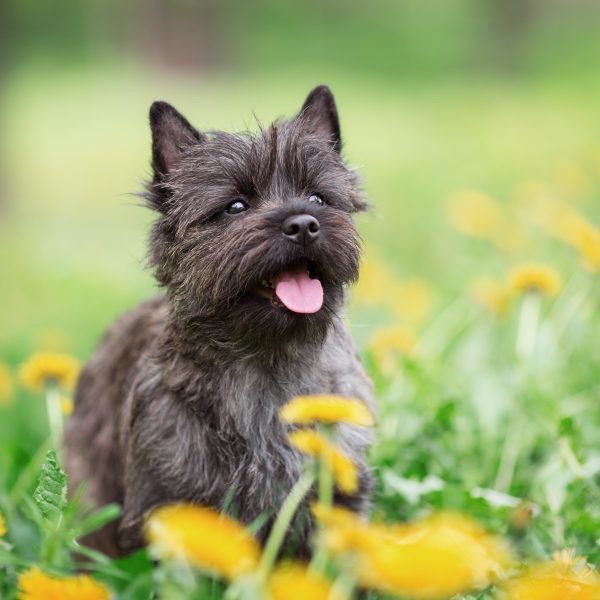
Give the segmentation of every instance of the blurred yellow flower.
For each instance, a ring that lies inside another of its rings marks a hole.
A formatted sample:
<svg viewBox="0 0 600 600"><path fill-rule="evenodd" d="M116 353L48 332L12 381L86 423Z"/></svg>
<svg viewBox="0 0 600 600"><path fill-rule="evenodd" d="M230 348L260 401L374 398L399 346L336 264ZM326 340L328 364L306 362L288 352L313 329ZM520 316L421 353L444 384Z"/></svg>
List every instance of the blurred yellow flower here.
<svg viewBox="0 0 600 600"><path fill-rule="evenodd" d="M391 311L404 321L415 323L421 322L427 315L431 308L433 296L431 288L427 282L417 279L400 280L394 272L384 261L370 255L362 266L359 281L354 291L353 298L363 305L370 306L381 306Z"/></svg>
<svg viewBox="0 0 600 600"><path fill-rule="evenodd" d="M399 318L405 321L413 323L419 323L427 316L431 308L433 296L431 288L426 282L418 279L411 279L403 281L397 281L394 285L389 297L389 301L390 307Z"/></svg>
<svg viewBox="0 0 600 600"><path fill-rule="evenodd" d="M61 396L60 401L60 405L61 411L65 416L69 416L73 413L74 405L72 398L65 396Z"/></svg>
<svg viewBox="0 0 600 600"><path fill-rule="evenodd" d="M580 254L586 267L593 272L600 272L600 231L590 223L585 222L580 224L577 231L573 231L571 239L571 243Z"/></svg>
<svg viewBox="0 0 600 600"><path fill-rule="evenodd" d="M600 577L586 565L584 558L577 558L572 551L567 550L554 554L554 562L532 566L524 575L508 581L503 585L506 600L598 600L600 596Z"/></svg>
<svg viewBox="0 0 600 600"><path fill-rule="evenodd" d="M35 347L42 351L59 352L65 352L70 348L71 344L70 337L65 333L59 330L52 329L48 329L40 332L37 336L35 342Z"/></svg>
<svg viewBox="0 0 600 600"><path fill-rule="evenodd" d="M512 288L520 292L536 292L548 296L554 296L559 293L562 286L562 280L559 274L553 269L547 265L535 263L525 263L515 267L509 274L509 283Z"/></svg>
<svg viewBox="0 0 600 600"><path fill-rule="evenodd" d="M506 221L502 227L498 229L492 240L497 247L510 255L517 256L522 256L531 250L531 242L530 235L525 223L519 219L517 212L513 209L508 215Z"/></svg>
<svg viewBox="0 0 600 600"><path fill-rule="evenodd" d="M315 503L310 508L322 527L321 542L332 554L340 554L360 548L363 542L377 526L366 524L359 516L348 509L338 506L327 506L321 503Z"/></svg>
<svg viewBox="0 0 600 600"><path fill-rule="evenodd" d="M330 582L322 576L318 574L310 572L305 565L297 563L284 563L276 568L271 574L267 581L267 598L270 600L333 600L337 597L332 593L332 586Z"/></svg>
<svg viewBox="0 0 600 600"><path fill-rule="evenodd" d="M7 532L5 520L2 514L0 514L0 537L3 537L6 533Z"/></svg>
<svg viewBox="0 0 600 600"><path fill-rule="evenodd" d="M590 179L588 175L581 165L571 160L563 160L556 164L554 170L558 185L568 194L578 196L587 194L592 187Z"/></svg>
<svg viewBox="0 0 600 600"><path fill-rule="evenodd" d="M572 209L563 203L554 199L549 190L530 197L523 201L523 206L524 216L529 218L551 236L564 239L565 233L569 228L569 223L574 213Z"/></svg>
<svg viewBox="0 0 600 600"><path fill-rule="evenodd" d="M361 400L334 395L315 395L311 396L299 396L294 398L281 408L280 413L281 420L286 423L305 424L316 422L331 424L336 423L349 423L360 426L372 426L374 422L373 415Z"/></svg>
<svg viewBox="0 0 600 600"><path fill-rule="evenodd" d="M492 199L484 193L474 190L464 190L454 193L450 198L448 206L448 213L449 219L456 229L465 234L477 237L494 238L503 223L503 214L499 205Z"/></svg>
<svg viewBox="0 0 600 600"><path fill-rule="evenodd" d="M563 223L562 228L558 237L572 246L578 251L586 267L592 271L596 272L600 271L600 230L583 216L573 210L569 219L563 219Z"/></svg>
<svg viewBox="0 0 600 600"><path fill-rule="evenodd" d="M473 589L481 589L491 584L512 561L511 554L503 541L486 532L481 526L464 516L452 513L441 513L415 523L388 526L382 525L366 525L347 514L341 517L339 513L323 520L325 543L331 552L348 554L354 557L357 576L361 586L389 593L425 599L442 599Z"/></svg>
<svg viewBox="0 0 600 600"><path fill-rule="evenodd" d="M230 580L257 568L260 555L260 546L241 524L215 510L197 505L185 504L172 504L158 508L152 512L146 523L146 536L153 552L159 559L174 559L190 563L200 568L217 574Z"/></svg>
<svg viewBox="0 0 600 600"><path fill-rule="evenodd" d="M532 204L539 206L548 200L553 197L553 192L552 185L546 181L529 179L518 183L515 187L515 197L517 204L527 209L531 207Z"/></svg>
<svg viewBox="0 0 600 600"><path fill-rule="evenodd" d="M392 326L375 332L369 343L369 347L376 362L383 372L391 376L396 370L399 358L411 356L418 340L417 337L411 329L403 326Z"/></svg>
<svg viewBox="0 0 600 600"><path fill-rule="evenodd" d="M354 290L354 297L361 303L367 305L388 305L394 289L395 275L384 262L374 257L368 257L361 268L359 280Z"/></svg>
<svg viewBox="0 0 600 600"><path fill-rule="evenodd" d="M329 463L336 483L342 492L349 494L354 493L358 487L358 476L356 467L350 458L333 445L323 436L314 430L306 429L302 429L290 433L289 436L290 443L303 453L318 458L325 460Z"/></svg>
<svg viewBox="0 0 600 600"><path fill-rule="evenodd" d="M45 352L39 352L32 355L20 368L20 377L23 384L30 389L38 391L43 390L46 385L51 384L56 384L65 389L69 390L73 389L77 380L80 369L80 362L71 356L66 354Z"/></svg>
<svg viewBox="0 0 600 600"><path fill-rule="evenodd" d="M531 213L536 223L551 236L568 244L577 250L582 258L586 267L595 272L600 272L600 230L575 209L561 202L549 198L545 198L531 203Z"/></svg>
<svg viewBox="0 0 600 600"><path fill-rule="evenodd" d="M470 287L471 295L475 302L490 312L496 315L503 315L508 311L512 295L505 283L491 277L483 276L473 281Z"/></svg>
<svg viewBox="0 0 600 600"><path fill-rule="evenodd" d="M346 508L337 505L329 506L316 502L311 505L311 510L321 524L331 527L352 527L358 523L361 527L365 525L361 520L360 516Z"/></svg>
<svg viewBox="0 0 600 600"><path fill-rule="evenodd" d="M0 362L0 406L9 404L12 399L14 395L14 389L13 380L11 372L7 366Z"/></svg>
<svg viewBox="0 0 600 600"><path fill-rule="evenodd" d="M109 589L89 576L85 575L73 577L55 577L45 574L39 568L35 567L20 573L18 580L18 600L107 600L112 596Z"/></svg>

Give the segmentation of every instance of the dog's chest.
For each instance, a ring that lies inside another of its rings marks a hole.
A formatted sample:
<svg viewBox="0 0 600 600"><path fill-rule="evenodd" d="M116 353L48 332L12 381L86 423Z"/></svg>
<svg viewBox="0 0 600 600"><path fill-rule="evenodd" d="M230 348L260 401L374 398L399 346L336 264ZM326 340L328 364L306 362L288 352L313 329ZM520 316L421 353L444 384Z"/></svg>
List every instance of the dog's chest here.
<svg viewBox="0 0 600 600"><path fill-rule="evenodd" d="M252 476L250 480L252 488L255 484L263 488L280 485L282 478L293 480L300 474L302 458L290 445L287 436L288 426L282 423L279 417L280 408L294 396L322 392L325 384L323 375L314 369L299 369L271 372L248 368L244 364L237 367L222 373L216 386L219 392L219 404L218 417L213 424L213 435L222 435L231 441L230 452L236 456L231 468L235 469L234 478L248 480L248 473Z"/></svg>

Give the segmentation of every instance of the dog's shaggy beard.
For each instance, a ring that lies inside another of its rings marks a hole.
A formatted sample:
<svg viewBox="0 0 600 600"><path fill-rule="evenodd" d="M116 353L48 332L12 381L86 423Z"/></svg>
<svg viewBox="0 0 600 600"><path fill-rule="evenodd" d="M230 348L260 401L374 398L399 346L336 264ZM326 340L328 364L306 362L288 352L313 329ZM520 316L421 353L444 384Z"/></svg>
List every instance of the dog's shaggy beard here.
<svg viewBox="0 0 600 600"><path fill-rule="evenodd" d="M298 213L299 203L289 201L275 208L261 210L246 217L244 223L219 223L187 231L183 240L178 242L176 259L168 262L178 265L169 282L168 290L173 316L180 326L180 333L191 341L195 338L229 350L271 355L306 344L318 346L324 340L329 326L343 303L345 290L358 276L360 249L358 236L349 214L329 208L301 205L302 211L318 219L322 234L317 242L306 246L293 243L281 235L281 224L289 216ZM257 290L263 281L268 281L278 274L297 268L307 268L311 277L319 279L323 287L324 299L322 308L314 314L296 314ZM157 223L153 235L155 248L165 249L173 246L166 241L174 230L168 218ZM153 258L155 264L169 259L157 253ZM228 229L227 235L222 235L224 227Z"/></svg>

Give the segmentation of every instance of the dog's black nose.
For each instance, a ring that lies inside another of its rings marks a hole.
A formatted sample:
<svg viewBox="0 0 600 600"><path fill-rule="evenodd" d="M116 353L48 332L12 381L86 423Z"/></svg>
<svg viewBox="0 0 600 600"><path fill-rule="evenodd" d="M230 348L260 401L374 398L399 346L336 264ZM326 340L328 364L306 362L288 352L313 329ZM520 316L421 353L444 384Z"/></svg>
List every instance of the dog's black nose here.
<svg viewBox="0 0 600 600"><path fill-rule="evenodd" d="M318 220L314 217L308 214L301 214L288 217L283 223L282 227L282 231L285 236L292 241L299 244L312 243L319 237L320 226Z"/></svg>

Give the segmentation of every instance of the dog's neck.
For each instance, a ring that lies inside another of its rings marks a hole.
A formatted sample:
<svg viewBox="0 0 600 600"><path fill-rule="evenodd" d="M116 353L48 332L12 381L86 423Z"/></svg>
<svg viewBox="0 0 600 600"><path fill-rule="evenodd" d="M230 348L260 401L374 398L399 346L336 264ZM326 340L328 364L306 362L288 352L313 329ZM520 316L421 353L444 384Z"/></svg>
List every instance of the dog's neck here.
<svg viewBox="0 0 600 600"><path fill-rule="evenodd" d="M243 361L258 368L262 367L274 373L282 367L285 371L289 362L307 364L318 357L331 330L339 319L338 312L332 313L327 321L320 322L318 327L299 327L294 330L280 332L277 336L260 335L260 324L256 330L249 330L242 334L232 331L227 319L221 312L202 312L168 302L168 316L164 336L169 345L181 355L191 359L199 364L213 362L225 367L233 362Z"/></svg>
<svg viewBox="0 0 600 600"><path fill-rule="evenodd" d="M234 432L248 438L269 429L281 429L278 418L278 411L281 405L293 396L318 392L325 376L325 363L323 353L325 342L290 345L280 352L259 353L245 352L200 336L204 331L195 324L186 323L172 317L167 320L159 343L160 347L154 357L158 364L164 384L178 400L185 404L204 421L210 421L221 430ZM337 326L332 322L332 330Z"/></svg>
<svg viewBox="0 0 600 600"><path fill-rule="evenodd" d="M326 339L341 318L334 314L326 329L317 335L309 336L296 336L289 339L282 335L280 340L271 340L271 344L258 346L243 339L234 339L226 334L227 330L222 321L213 321L193 315L187 315L171 310L168 314L160 341L160 353L167 357L170 364L180 361L194 364L200 369L211 368L220 373L230 372L232 366L242 364L247 368L258 373L263 372L268 376L285 381L294 377L294 371L311 371L321 356Z"/></svg>

